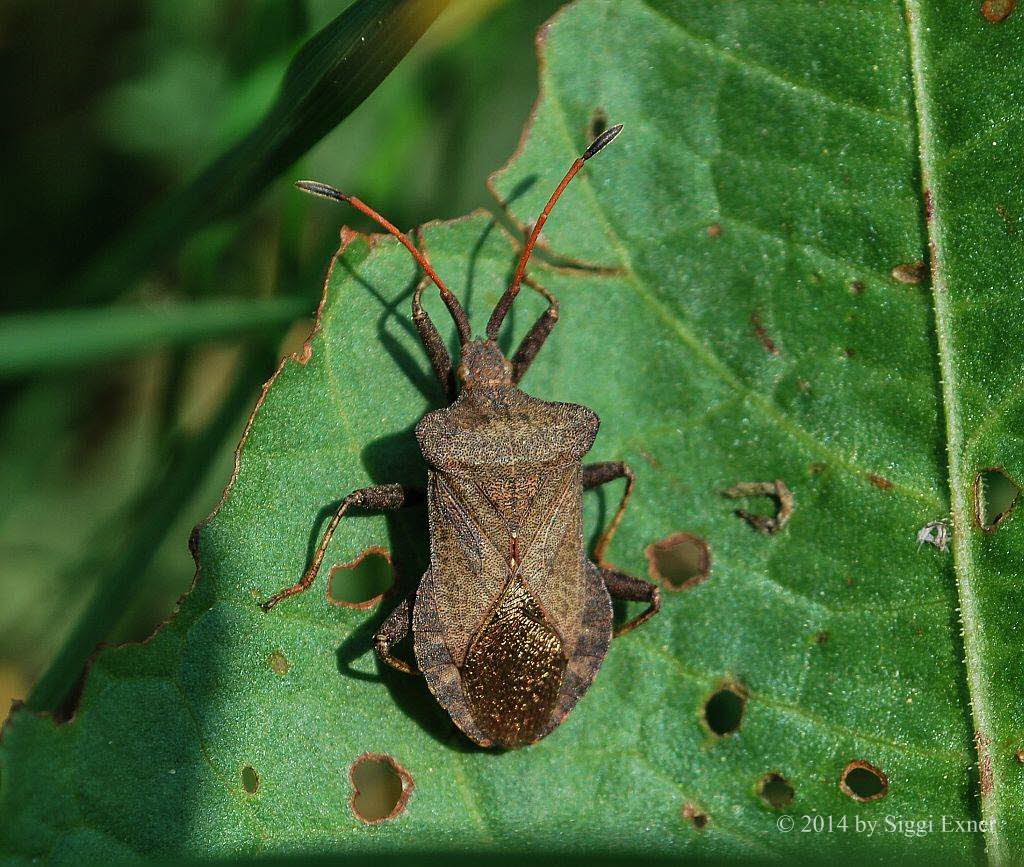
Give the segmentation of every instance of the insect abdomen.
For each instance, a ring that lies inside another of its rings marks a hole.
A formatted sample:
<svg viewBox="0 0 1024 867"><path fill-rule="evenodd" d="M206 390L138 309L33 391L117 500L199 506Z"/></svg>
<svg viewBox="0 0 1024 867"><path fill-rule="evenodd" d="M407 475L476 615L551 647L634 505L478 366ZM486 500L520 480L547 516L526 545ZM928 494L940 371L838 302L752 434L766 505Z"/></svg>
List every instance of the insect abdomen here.
<svg viewBox="0 0 1024 867"><path fill-rule="evenodd" d="M492 615L477 634L468 651L460 672L475 722L497 747L514 748L534 742L548 729L567 661L561 642L555 630L545 622L543 612L526 588L516 576L510 581Z"/></svg>

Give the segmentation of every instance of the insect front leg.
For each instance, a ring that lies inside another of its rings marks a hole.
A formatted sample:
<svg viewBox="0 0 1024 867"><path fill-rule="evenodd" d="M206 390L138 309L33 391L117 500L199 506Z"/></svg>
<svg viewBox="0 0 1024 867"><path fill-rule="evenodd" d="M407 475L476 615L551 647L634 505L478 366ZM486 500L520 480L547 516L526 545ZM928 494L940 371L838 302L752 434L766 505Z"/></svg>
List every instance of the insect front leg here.
<svg viewBox="0 0 1024 867"><path fill-rule="evenodd" d="M425 278L418 286L413 297L413 321L427 354L428 358L437 378L451 400L456 396L455 382L452 376L451 358L437 329L422 304L422 295L429 282Z"/></svg>
<svg viewBox="0 0 1024 867"><path fill-rule="evenodd" d="M393 656L391 652L396 645L410 634L411 628L412 607L410 594L404 598L382 623L374 637L375 649L381 659L396 670L409 674L419 673L403 661Z"/></svg>
<svg viewBox="0 0 1024 867"><path fill-rule="evenodd" d="M626 478L626 486L620 503L612 519L598 540L594 550L594 559L598 566L604 567L604 555L622 519L635 483L635 474L625 461L587 464L582 467L582 485L585 491L594 488L620 478Z"/></svg>
<svg viewBox="0 0 1024 867"><path fill-rule="evenodd" d="M646 610L614 631L615 637L625 634L649 619L661 609L661 600L659 588L655 585L641 579L607 568L599 566L606 587L612 598L627 601L644 601L650 603Z"/></svg>
<svg viewBox="0 0 1024 867"><path fill-rule="evenodd" d="M511 359L512 369L512 382L517 384L525 374L557 322L559 314L558 302L551 293L531 280L527 279L523 281L547 300L549 305L547 309L537 320L522 341Z"/></svg>
<svg viewBox="0 0 1024 867"><path fill-rule="evenodd" d="M353 507L372 510L393 511L423 500L423 493L421 489L398 484L389 484L356 490L343 499L333 517L309 567L297 583L280 591L259 606L266 612L283 600L306 590L313 584L335 531L342 517Z"/></svg>

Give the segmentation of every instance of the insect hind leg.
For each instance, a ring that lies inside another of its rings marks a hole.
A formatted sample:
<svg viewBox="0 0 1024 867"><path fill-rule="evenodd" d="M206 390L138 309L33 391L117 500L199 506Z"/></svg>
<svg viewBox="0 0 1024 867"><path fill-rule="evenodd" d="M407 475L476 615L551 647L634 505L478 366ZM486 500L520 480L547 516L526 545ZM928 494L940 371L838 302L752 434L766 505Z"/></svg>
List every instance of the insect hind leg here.
<svg viewBox="0 0 1024 867"><path fill-rule="evenodd" d="M649 607L643 612L616 629L614 633L615 637L625 634L653 617L661 608L660 590L657 586L641 579L604 567L599 567L606 587L612 598L627 601L649 602Z"/></svg>
<svg viewBox="0 0 1024 867"><path fill-rule="evenodd" d="M382 660L396 670L409 674L415 674L419 672L402 660L394 656L392 652L396 645L411 634L412 626L412 611L411 596L406 596L381 624L374 637L374 644L377 653Z"/></svg>
<svg viewBox="0 0 1024 867"><path fill-rule="evenodd" d="M621 461L586 464L582 469L582 485L585 491L594 488L620 478L626 478L626 485L622 498L616 511L608 525L599 538L593 552L594 559L601 568L605 566L604 555L622 520L635 484L635 474L627 463Z"/></svg>

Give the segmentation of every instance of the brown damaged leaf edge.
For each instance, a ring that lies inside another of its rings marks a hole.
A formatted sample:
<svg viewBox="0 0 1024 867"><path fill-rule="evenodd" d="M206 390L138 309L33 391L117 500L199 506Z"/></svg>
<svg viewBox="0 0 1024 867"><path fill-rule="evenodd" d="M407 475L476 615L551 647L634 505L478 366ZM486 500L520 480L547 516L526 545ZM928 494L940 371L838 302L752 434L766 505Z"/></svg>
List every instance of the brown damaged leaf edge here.
<svg viewBox="0 0 1024 867"><path fill-rule="evenodd" d="M341 246L332 259L325 278L322 297L317 309L312 328L300 351L282 359L277 369L262 388L261 393L248 419L235 453L231 475L222 492L220 499L209 515L193 528L187 543L196 568L189 589L178 598L172 611L154 630L150 635L140 641L99 644L85 661L82 674L75 687L55 712L38 712L28 710L21 701L13 703L9 714L0 730L0 741L15 712L28 712L40 718L49 718L59 725L73 724L94 662L101 653L111 649L147 645L159 635L177 616L184 601L195 588L201 574L201 568L198 544L199 534L217 515L229 497L240 471L241 456L256 417L266 398L268 392L290 360L306 366L312 354L312 341L321 329L321 315L327 299L328 286L335 264L352 242L361 237L372 247L376 241L375 236L362 236L346 227L340 230Z"/></svg>
<svg viewBox="0 0 1024 867"><path fill-rule="evenodd" d="M394 594L396 583L393 560L389 551L381 546L372 546L362 551L354 560L341 564L336 564L330 568L326 593L329 604L337 606L357 610L369 610ZM387 589L361 602L350 602L334 596L334 581L340 575L344 577L343 573L356 569L370 557L380 557L386 561L391 572L391 582Z"/></svg>
<svg viewBox="0 0 1024 867"><path fill-rule="evenodd" d="M357 758L349 767L349 779L353 792L349 800L349 806L354 816L362 823L368 825L378 825L395 819L404 812L414 788L413 777L405 768L389 755L381 753L365 753ZM401 792L389 813L378 818L366 818L357 807L356 802L363 794L357 786L356 773L364 762L383 763L391 768L397 775L401 783Z"/></svg>
<svg viewBox="0 0 1024 867"><path fill-rule="evenodd" d="M419 675L458 728L478 746L512 750L537 742L560 724L596 678L612 639L637 627L661 610L658 587L605 565L604 554L625 513L636 480L632 469L622 461L583 464L596 436L600 419L587 406L538 400L518 387L558 321L558 303L548 291L526 280L526 269L544 224L564 190L592 159L623 130L619 124L604 131L573 161L540 213L520 253L513 277L492 311L484 333L475 337L464 307L433 268L426 253L367 203L319 181L300 181L295 185L305 192L351 206L379 224L407 250L425 275L412 296L412 321L438 383L448 393L448 405L424 415L414 430L427 472L427 487L383 483L344 495L301 578L259 604L265 612L312 587L333 537L350 508L395 511L426 500L429 515L430 565L415 587L392 611L375 633L374 646L381 660L399 671ZM582 494L616 480L626 481L619 505L589 557L582 543ZM539 293L549 304L508 358L498 344L499 333L524 285ZM454 324L460 345L456 366L421 298L433 283ZM612 598L647 603L646 610L613 629ZM394 648L411 635L417 668L394 656Z"/></svg>
<svg viewBox="0 0 1024 867"><path fill-rule="evenodd" d="M882 771L865 760L853 760L845 767L840 778L839 787L842 792L855 801L862 803L872 802L883 798L888 794L889 784L887 775ZM858 771L863 771L875 777L879 786L879 791L866 796L857 793L849 784L849 776Z"/></svg>
<svg viewBox="0 0 1024 867"><path fill-rule="evenodd" d="M794 496L786 484L781 479L773 482L749 483L739 483L721 492L723 496L733 499L760 496L765 496L775 500L777 508L775 516L761 516L744 509L736 509L734 513L764 535L773 535L782 530L792 516L795 506Z"/></svg>

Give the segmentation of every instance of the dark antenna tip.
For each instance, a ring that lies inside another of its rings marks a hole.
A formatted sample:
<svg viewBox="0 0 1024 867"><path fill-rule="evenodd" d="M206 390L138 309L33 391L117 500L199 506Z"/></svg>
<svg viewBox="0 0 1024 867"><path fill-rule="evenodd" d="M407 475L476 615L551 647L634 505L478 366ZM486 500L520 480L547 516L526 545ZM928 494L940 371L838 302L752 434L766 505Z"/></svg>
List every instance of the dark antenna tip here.
<svg viewBox="0 0 1024 867"><path fill-rule="evenodd" d="M606 130L594 140L582 155L582 159L585 161L593 157L608 144L621 132L623 128L622 124L618 124Z"/></svg>
<svg viewBox="0 0 1024 867"><path fill-rule="evenodd" d="M295 181L295 186L300 190L309 194L320 197L342 202L348 202L351 198L335 188L331 186L320 182L307 180Z"/></svg>

